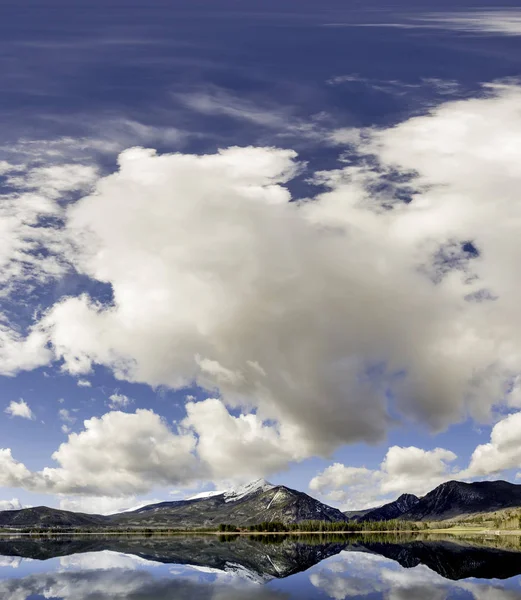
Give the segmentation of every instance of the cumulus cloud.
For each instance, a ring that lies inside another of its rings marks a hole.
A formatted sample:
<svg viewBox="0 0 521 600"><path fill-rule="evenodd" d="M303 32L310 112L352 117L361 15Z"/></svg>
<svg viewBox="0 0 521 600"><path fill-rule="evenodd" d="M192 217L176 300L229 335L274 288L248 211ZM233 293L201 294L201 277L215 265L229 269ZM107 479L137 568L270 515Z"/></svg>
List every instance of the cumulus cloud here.
<svg viewBox="0 0 521 600"><path fill-rule="evenodd" d="M196 460L192 453L195 446L195 438L189 434L175 435L157 414L149 410L137 410L134 415L116 411L108 413L99 418L94 417L84 422L85 429L79 433L70 434L67 442L63 443L52 456L59 464L60 468L47 468L38 474L37 488L42 486L52 492L120 496L146 492L155 485L166 485L189 481L196 475Z"/></svg>
<svg viewBox="0 0 521 600"><path fill-rule="evenodd" d="M59 501L60 509L77 512L99 514L109 515L129 510L136 510L141 507L162 501L154 498L138 501L135 496L123 496L119 497L101 496L61 496Z"/></svg>
<svg viewBox="0 0 521 600"><path fill-rule="evenodd" d="M7 319L0 312L0 375L10 376L21 370L32 370L47 364L53 359L53 354L46 346L46 337L40 332L29 330L28 335L25 337L15 330Z"/></svg>
<svg viewBox="0 0 521 600"><path fill-rule="evenodd" d="M77 385L80 387L91 387L92 385L90 381L85 379L80 379L77 381Z"/></svg>
<svg viewBox="0 0 521 600"><path fill-rule="evenodd" d="M454 479L461 480L497 476L507 470L521 468L521 412L515 412L498 421L491 429L490 442L476 446L466 469L452 466L458 457L450 450L439 448L428 451L412 446L408 447L392 446L388 451L379 468L374 470L335 463L316 475L309 483L309 489L323 495L327 500L344 504L346 509L359 509L380 504L403 493L413 493L421 496L443 482Z"/></svg>
<svg viewBox="0 0 521 600"><path fill-rule="evenodd" d="M455 470L451 470L450 465L457 457L452 451L440 448L428 451L415 447L406 447L392 446L388 451L379 468L374 470L363 468L351 467L336 463L327 468L312 479L309 484L309 489L322 495L329 501L342 504L343 508L347 510L363 509L381 504L394 499L402 493L412 493L421 496L445 481L462 476Z"/></svg>
<svg viewBox="0 0 521 600"><path fill-rule="evenodd" d="M118 171L97 181L94 192L62 210L52 194L72 189L60 176L76 178L79 190L85 183L74 169L33 175L48 207L65 219L54 254L59 268L64 246L68 248L67 259L80 274L111 286L113 297L108 304L86 294L65 297L50 308L26 336L9 339L32 347L0 356L0 371L10 373L58 358L64 370L84 378L96 364L110 368L119 379L178 388L195 384L218 394L223 406L211 402L187 408L185 428L202 433L198 445L203 456L209 433L202 410L214 415L223 430L238 431L240 445L253 455L258 439L269 445L264 468L271 469L314 454L327 456L343 443L380 441L397 420L414 421L437 431L469 416L487 422L496 403L519 404L510 382L521 370L521 324L518 315L521 208L517 199L521 178L521 87L492 85L481 98L442 104L430 112L386 129L336 131L330 138L345 149L343 168L310 175L323 191L312 198L293 203L286 184L305 168L293 151L273 148L229 148L212 155L159 154L135 147L120 154ZM205 469L222 475L232 465L224 459ZM448 454L434 458L444 464L451 462Z"/></svg>
<svg viewBox="0 0 521 600"><path fill-rule="evenodd" d="M197 481L212 479L214 470L218 473L219 458L222 453L217 444L215 460L201 452L201 457L196 455L197 440L193 427L197 419L173 429L158 415L150 410L138 409L135 413L109 412L99 418L95 417L84 421L84 429L78 433L69 433L67 441L61 444L51 457L58 463L59 467L46 467L42 471L32 472L24 465L14 459L10 449L0 449L0 485L7 487L20 487L33 492L80 496L77 498L61 498L70 507L90 502L99 506L121 507L128 504L135 495L145 493L157 486L193 486ZM67 411L62 410L59 416L69 424L75 419ZM202 441L209 433L202 431L199 436ZM242 462L239 455L234 458L238 466ZM82 496L95 497L91 500L81 499ZM236 442L235 449L241 449L240 442Z"/></svg>
<svg viewBox="0 0 521 600"><path fill-rule="evenodd" d="M198 403L191 402L187 404L187 416L182 423L184 427L192 429L198 438L197 451L198 457L207 468L210 478L215 481L226 479L250 479L278 471L284 468L292 461L300 460L308 456L313 452L309 442L301 437L301 431L297 428L286 425L264 423L257 414L242 414L236 417L230 414L223 403L217 399L209 399Z"/></svg>
<svg viewBox="0 0 521 600"><path fill-rule="evenodd" d="M71 207L68 229L86 240L76 266L91 277L112 283L115 305L104 308L86 296L69 298L53 307L41 323L67 370L74 374L88 373L95 362L110 366L120 378L179 387L195 380L208 389L218 388L229 406L255 406L261 418L282 421L301 430L303 437L313 441L313 451L327 453L344 441L381 439L390 422L386 412L385 384L365 374L370 362L386 348L379 332L392 339L402 338L396 312L419 313L418 324L434 319L433 301L437 294L428 281L412 269L407 254L401 252L375 276L359 255L365 255L369 264L383 248L379 241L344 236L318 222L316 213L306 206L288 202L290 195L283 185L298 169L293 152L264 148L232 148L213 156L157 155L151 151L136 148L120 155L120 171L100 181L97 193ZM377 308L381 317L378 326L366 300L386 297L388 302ZM416 295L404 296L395 282L415 290ZM327 398L328 410L324 410L322 399ZM150 201L158 209L150 212Z"/></svg>
<svg viewBox="0 0 521 600"><path fill-rule="evenodd" d="M388 451L384 460L381 465L383 480L381 489L383 493L396 492L407 489L412 493L422 495L440 483L455 475L450 473L450 464L457 458L456 454L449 450L441 448L427 451L414 447L405 447L393 446Z"/></svg>
<svg viewBox="0 0 521 600"><path fill-rule="evenodd" d="M7 407L4 412L12 417L19 417L31 420L34 420L35 416L28 404L21 398L18 402L13 400Z"/></svg>
<svg viewBox="0 0 521 600"><path fill-rule="evenodd" d="M210 399L200 402L188 402L187 417L173 429L153 411L138 409L135 413L109 412L99 418L94 417L84 422L84 429L78 433L70 433L69 426L77 420L65 409L60 410L59 415L64 424L68 438L52 456L60 467L47 467L38 472L32 472L12 457L11 450L5 449L0 452L1 485L24 488L30 491L62 494L61 507L88 509L91 513L95 507L107 512L136 505L135 495L145 493L158 486L193 486L199 481L243 481L285 468L289 462L308 456L310 451L305 442L299 438L299 430L262 421L255 413L233 416L219 399Z"/></svg>
<svg viewBox="0 0 521 600"><path fill-rule="evenodd" d="M323 494L327 494L328 499L340 502L347 500L347 492L340 489L347 487L355 489L359 486L368 487L376 483L375 479L380 478L378 473L364 467L354 467L346 466L340 463L334 463L312 479L309 484L309 490Z"/></svg>
<svg viewBox="0 0 521 600"><path fill-rule="evenodd" d="M15 460L12 456L11 449L2 448L0 451L0 487L19 487L29 489L34 485L34 479L33 474L29 471L25 465Z"/></svg>
<svg viewBox="0 0 521 600"><path fill-rule="evenodd" d="M487 476L497 474L508 469L521 468L521 411L508 416L494 425L491 434L489 443L478 446L474 451L471 458L469 466L465 473L469 477Z"/></svg>
<svg viewBox="0 0 521 600"><path fill-rule="evenodd" d="M23 508L23 506L19 500L20 499L14 498L11 500L1 500L0 503L0 511L11 510L19 510Z"/></svg>
<svg viewBox="0 0 521 600"><path fill-rule="evenodd" d="M386 413L387 391L393 390L401 413L439 429L463 418L468 410L475 418L486 419L492 404L503 396L505 379L519 367L519 349L510 324L515 320L515 238L511 232L518 208L512 198L518 188L518 130L514 125L521 99L518 87L495 88L490 97L444 104L426 116L413 118L391 129L358 133L356 152L375 155L381 167L352 166L315 176L330 189L309 203L290 203L284 184L298 169L293 152L262 148L228 149L214 156L158 155L135 148L120 155L120 171L100 181L97 192L69 209L69 230L89 238L77 259L78 267L93 278L112 283L115 303L107 308L82 295L57 304L41 323L70 372L88 372L94 362L110 366L119 377L177 387L196 379L201 386L219 389L228 405L254 405L262 416L300 427L323 454L342 442L380 440L390 423ZM399 185L390 183L392 169L412 173L413 201L407 204L398 197ZM463 247L471 239L481 254L471 262ZM496 301L469 301L485 289ZM372 192L371 184L389 182L385 192ZM496 213L506 216L490 227Z"/></svg>

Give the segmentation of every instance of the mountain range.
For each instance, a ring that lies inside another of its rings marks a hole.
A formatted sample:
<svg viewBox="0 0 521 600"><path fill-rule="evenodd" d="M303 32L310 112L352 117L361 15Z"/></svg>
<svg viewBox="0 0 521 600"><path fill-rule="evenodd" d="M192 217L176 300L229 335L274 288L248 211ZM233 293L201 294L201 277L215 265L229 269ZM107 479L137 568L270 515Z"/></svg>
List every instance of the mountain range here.
<svg viewBox="0 0 521 600"><path fill-rule="evenodd" d="M512 508L521 508L521 486L503 481L491 481L468 483L452 481L442 484L421 498L411 494L403 494L397 500L372 509L342 512L317 500L306 494L282 485L274 485L264 480L258 480L238 488L222 492L206 492L184 500L163 502L111 515L99 515L71 512L45 507L35 507L18 510L0 511L0 527L20 529L37 527L42 528L172 528L179 529L216 528L223 523L243 527L268 522L291 524L307 521L341 522L346 521L366 522L371 521L386 521L396 519L419 522L440 521L490 513Z"/></svg>
<svg viewBox="0 0 521 600"><path fill-rule="evenodd" d="M460 520L466 517L489 514L498 511L515 508L521 508L521 486L500 480L468 483L457 481L449 481L438 486L424 496L420 498L411 494L403 494L397 500L375 508L358 511L348 511L344 513L347 518L358 522L375 521L383 521L393 519L398 519L417 522L440 521L451 519Z"/></svg>

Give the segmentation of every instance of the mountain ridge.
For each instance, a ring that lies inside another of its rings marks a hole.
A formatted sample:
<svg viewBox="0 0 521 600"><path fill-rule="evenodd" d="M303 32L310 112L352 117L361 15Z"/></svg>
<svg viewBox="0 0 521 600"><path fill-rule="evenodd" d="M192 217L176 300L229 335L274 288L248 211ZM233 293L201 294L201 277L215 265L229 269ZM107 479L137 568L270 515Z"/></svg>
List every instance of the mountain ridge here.
<svg viewBox="0 0 521 600"><path fill-rule="evenodd" d="M278 522L287 524L309 520L337 522L346 520L342 512L319 501L304 493L282 485L274 485L261 479L239 488L221 493L200 498L158 503L140 508L134 511L116 515L114 520L120 525L137 527L145 521L150 525L157 527L175 524L176 527L217 527L222 523L243 526L255 525L264 522Z"/></svg>
<svg viewBox="0 0 521 600"><path fill-rule="evenodd" d="M217 528L222 524L247 527L265 522L280 523L287 525L307 521L343 522L365 522L399 520L418 522L452 520L514 508L521 508L521 485L500 480L468 483L454 480L441 484L420 498L412 494L403 494L394 501L370 509L342 512L338 509L327 505L303 492L281 485L274 485L264 480L257 480L238 488L221 492L203 492L187 499L161 502L109 515L92 514L61 510L42 506L16 510L0 511L0 527L17 529L34 528L92 528L101 529L109 527L134 529L141 528L172 528L176 529Z"/></svg>
<svg viewBox="0 0 521 600"><path fill-rule="evenodd" d="M390 502L378 507L364 511L362 512L364 513L357 516L353 516L353 520L360 522L377 521L387 521L397 519L416 505L420 500L418 497L412 494L402 494L397 500Z"/></svg>
<svg viewBox="0 0 521 600"><path fill-rule="evenodd" d="M504 509L521 507L521 486L503 480L474 482L469 483L452 480L441 484L422 497L414 506L402 514L401 518L418 521L430 520L435 521L461 517L467 515L486 513Z"/></svg>

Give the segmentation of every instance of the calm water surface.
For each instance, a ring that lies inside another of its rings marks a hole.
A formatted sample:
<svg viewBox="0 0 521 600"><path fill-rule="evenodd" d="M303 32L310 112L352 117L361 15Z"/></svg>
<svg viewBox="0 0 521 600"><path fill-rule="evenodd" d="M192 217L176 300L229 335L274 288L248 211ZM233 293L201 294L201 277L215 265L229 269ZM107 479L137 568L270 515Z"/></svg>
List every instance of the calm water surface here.
<svg viewBox="0 0 521 600"><path fill-rule="evenodd" d="M242 600L328 598L339 600L350 598L400 600L419 598L424 600L463 599L490 600L521 600L521 548L519 539L477 539L472 542L454 539L337 536L308 538L276 537L179 537L165 538L96 538L54 539L24 538L0 541L0 597L4 600L89 600L108 599L157 600L189 599Z"/></svg>

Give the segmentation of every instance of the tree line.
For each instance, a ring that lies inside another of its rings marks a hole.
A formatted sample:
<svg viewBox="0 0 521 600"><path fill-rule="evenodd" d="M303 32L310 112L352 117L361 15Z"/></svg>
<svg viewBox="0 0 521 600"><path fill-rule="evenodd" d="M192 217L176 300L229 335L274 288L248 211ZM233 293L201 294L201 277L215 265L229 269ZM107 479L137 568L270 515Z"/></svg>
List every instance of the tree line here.
<svg viewBox="0 0 521 600"><path fill-rule="evenodd" d="M414 522L396 520L359 522L351 521L333 522L309 520L296 523L285 524L281 522L271 521L266 521L245 527L241 529L253 532L296 532L300 531L307 532L349 532L372 531L417 531L427 527L421 526ZM234 524L219 524L219 532L240 532L241 528Z"/></svg>

